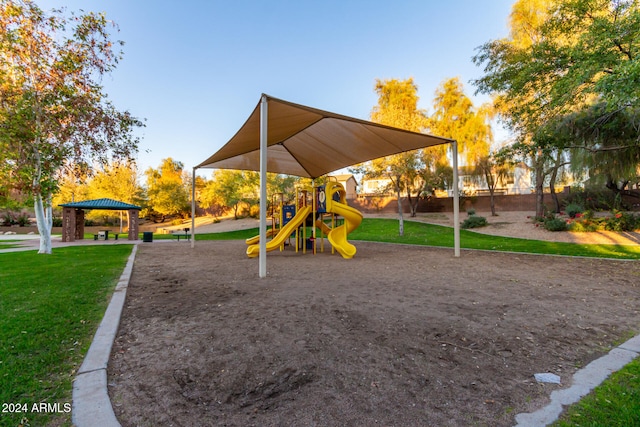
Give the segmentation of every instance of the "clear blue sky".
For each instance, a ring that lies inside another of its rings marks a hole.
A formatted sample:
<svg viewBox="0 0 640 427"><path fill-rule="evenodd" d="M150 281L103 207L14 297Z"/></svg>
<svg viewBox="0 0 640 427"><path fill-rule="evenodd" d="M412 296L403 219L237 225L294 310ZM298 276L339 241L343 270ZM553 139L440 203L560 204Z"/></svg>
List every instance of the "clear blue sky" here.
<svg viewBox="0 0 640 427"><path fill-rule="evenodd" d="M513 0L327 0L323 1L233 0L35 0L44 10L64 6L70 11L80 10L103 12L121 28L116 38L125 42L123 59L116 70L103 81L107 93L116 106L147 120L137 161L141 172L150 167L157 168L163 158L170 157L182 162L188 171L215 152L230 139L246 120L263 93L293 102L367 120L377 101L374 85L376 79L405 79L412 76L419 89L420 107L430 111L435 89L445 79L458 75L477 105L487 99L472 96L475 90L470 81L483 73L471 60L476 48L487 41L507 36L507 20ZM209 178L211 171L202 169L201 173Z"/></svg>

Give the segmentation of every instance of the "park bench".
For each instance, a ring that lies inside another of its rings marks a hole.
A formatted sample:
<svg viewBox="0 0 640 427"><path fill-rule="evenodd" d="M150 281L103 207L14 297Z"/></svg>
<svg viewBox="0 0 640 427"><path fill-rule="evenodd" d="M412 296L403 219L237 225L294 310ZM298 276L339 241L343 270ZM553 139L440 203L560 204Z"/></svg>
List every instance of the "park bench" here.
<svg viewBox="0 0 640 427"><path fill-rule="evenodd" d="M114 236L114 240L118 241L119 233L115 232L111 232L108 230L104 230L94 234L94 240L108 240L109 238L109 233L110 233Z"/></svg>
<svg viewBox="0 0 640 427"><path fill-rule="evenodd" d="M187 240L189 240L191 236L190 232L190 228L185 228L182 230L176 230L171 233L174 238L177 238L178 241L180 241L180 238L184 238Z"/></svg>

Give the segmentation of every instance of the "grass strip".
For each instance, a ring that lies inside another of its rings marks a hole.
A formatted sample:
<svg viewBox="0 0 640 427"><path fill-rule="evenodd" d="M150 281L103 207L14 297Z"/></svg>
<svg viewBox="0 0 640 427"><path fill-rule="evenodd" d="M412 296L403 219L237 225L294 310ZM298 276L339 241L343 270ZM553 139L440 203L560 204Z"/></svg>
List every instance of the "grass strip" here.
<svg viewBox="0 0 640 427"><path fill-rule="evenodd" d="M76 246L55 249L51 255L39 255L34 251L8 253L0 254L0 261L3 267L0 271L0 404L14 405L11 410L0 414L0 426L32 425L71 425L72 382L108 305L109 299L132 251L132 245ZM42 403L51 405L43 412L34 412L34 405Z"/></svg>
<svg viewBox="0 0 640 427"><path fill-rule="evenodd" d="M636 359L618 371L614 373L591 393L575 404L570 406L556 422L551 425L555 427L590 426L626 427L640 425L640 359Z"/></svg>

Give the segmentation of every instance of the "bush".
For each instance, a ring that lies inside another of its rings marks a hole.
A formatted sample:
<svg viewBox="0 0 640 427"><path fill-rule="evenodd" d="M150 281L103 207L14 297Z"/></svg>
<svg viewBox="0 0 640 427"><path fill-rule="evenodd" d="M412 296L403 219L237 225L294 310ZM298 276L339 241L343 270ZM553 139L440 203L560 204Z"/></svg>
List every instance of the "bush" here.
<svg viewBox="0 0 640 427"><path fill-rule="evenodd" d="M488 223L485 217L478 216L474 215L471 215L461 223L461 228L465 229L481 227L488 225Z"/></svg>
<svg viewBox="0 0 640 427"><path fill-rule="evenodd" d="M640 229L640 216L635 216L634 214L618 212L614 212L613 211L614 215L603 220L604 224L604 229L608 231L624 232L629 231L635 231L636 229Z"/></svg>
<svg viewBox="0 0 640 427"><path fill-rule="evenodd" d="M252 205L249 209L249 216L252 218L259 218L260 210L260 206L258 205Z"/></svg>
<svg viewBox="0 0 640 427"><path fill-rule="evenodd" d="M16 223L21 227L30 226L31 222L28 214L24 213L22 213L16 217Z"/></svg>
<svg viewBox="0 0 640 427"><path fill-rule="evenodd" d="M559 218L554 218L550 219L546 219L544 222L544 228L549 231L566 231L568 228L568 224L563 219Z"/></svg>
<svg viewBox="0 0 640 427"><path fill-rule="evenodd" d="M3 214L1 219L2 225L6 226L10 226L16 224L16 222L14 214L8 211Z"/></svg>
<svg viewBox="0 0 640 427"><path fill-rule="evenodd" d="M581 219L575 221L570 224L569 229L576 232L592 232L600 230L600 225L599 221L594 220L590 219Z"/></svg>
<svg viewBox="0 0 640 427"><path fill-rule="evenodd" d="M475 209L472 208L467 210L467 215L470 216L474 216L476 213Z"/></svg>
<svg viewBox="0 0 640 427"><path fill-rule="evenodd" d="M584 210L583 206L580 205L575 203L570 203L565 207L565 211L568 216L572 218L576 218L576 214L581 214Z"/></svg>

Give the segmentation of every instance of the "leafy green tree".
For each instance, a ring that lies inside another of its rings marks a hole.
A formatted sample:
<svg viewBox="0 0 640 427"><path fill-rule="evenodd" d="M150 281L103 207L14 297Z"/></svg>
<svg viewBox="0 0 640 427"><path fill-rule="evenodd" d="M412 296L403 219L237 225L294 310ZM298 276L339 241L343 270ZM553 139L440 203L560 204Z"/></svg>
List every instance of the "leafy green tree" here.
<svg viewBox="0 0 640 427"><path fill-rule="evenodd" d="M235 219L239 218L240 209L243 204L250 204L258 200L259 184L259 174L253 171L215 170L212 179L207 184L203 193L203 204L207 207L211 207L215 205L228 207L233 210Z"/></svg>
<svg viewBox="0 0 640 427"><path fill-rule="evenodd" d="M504 156L505 153L499 152L490 153L481 157L476 158L474 166L474 176L481 177L486 184L488 188L490 196L490 207L492 216L497 216L495 208L495 193L497 186L513 173L513 165L508 157Z"/></svg>
<svg viewBox="0 0 640 427"><path fill-rule="evenodd" d="M470 98L465 95L463 86L458 77L445 80L437 89L433 103L434 112L429 119L429 131L436 135L456 140L463 158L468 166L472 166L478 159L485 158L489 155L490 147L493 137L491 127L489 123L492 117L492 110L490 105L483 105L479 108L475 108ZM442 153L447 148L442 147Z"/></svg>
<svg viewBox="0 0 640 427"><path fill-rule="evenodd" d="M96 173L89 182L88 187L88 197L92 199L109 198L131 204L138 205L143 204L145 197L144 190L138 181L137 166L133 163L128 162L126 163L117 163L106 167L101 171ZM122 215L126 214L128 224L128 211L125 212L119 211L121 230L123 222ZM115 212L109 211L109 215Z"/></svg>
<svg viewBox="0 0 640 427"><path fill-rule="evenodd" d="M111 41L107 18L102 14L88 13L67 17L59 10L47 15L31 0L5 0L0 3L0 151L0 178L33 197L40 240L39 253L51 253L52 197L56 190L62 169L71 164L91 164L93 160L105 161L109 158L131 158L137 150L138 142L132 131L143 124L127 112L118 111L108 101L100 83L100 78L114 69L121 57L121 52L115 49L121 44Z"/></svg>
<svg viewBox="0 0 640 427"><path fill-rule="evenodd" d="M575 114L591 109L594 104L603 104L602 117L593 117L596 121L618 110L633 109L638 103L640 77L637 56L640 40L637 36L640 31L640 14L638 1L583 0L547 1L519 0L514 6L511 17L511 34L509 38L491 41L482 46L473 61L484 66L485 75L475 82L480 92L497 94L497 104L503 120L518 136L520 145L528 145L527 153L536 174L537 214L542 215L542 182L545 178L545 167L553 175L567 155L564 147L544 145L553 143L553 139L537 139L542 128L553 121L562 121L562 116ZM618 146L619 150L608 148L606 157L617 157L620 161L628 154L625 150L640 143L637 137L634 142ZM588 147L588 151L595 152L604 149L596 144Z"/></svg>
<svg viewBox="0 0 640 427"><path fill-rule="evenodd" d="M592 185L603 185L615 192L619 193L629 187L629 183L638 183L640 170L640 145L636 144L640 122L640 110L629 108L606 112L606 106L601 102L584 110L563 116L550 122L539 131L537 138L556 146L563 146L571 152L571 170L576 177L587 178Z"/></svg>
<svg viewBox="0 0 640 427"><path fill-rule="evenodd" d="M162 160L161 166L157 169L150 168L145 171L147 187L148 204L152 211L160 215L163 220L166 216L177 215L186 215L190 210L189 204L190 196L189 194L190 188L186 179L186 175L183 171L184 167L182 163L171 158L167 158Z"/></svg>
<svg viewBox="0 0 640 427"><path fill-rule="evenodd" d="M427 124L425 113L417 107L418 100L417 87L412 78L405 80L376 80L375 89L378 95L378 104L371 113L371 121L416 132L422 131ZM367 178L377 178L384 177L389 179L397 198L399 222L399 235L404 235L404 222L402 208L402 192L404 191L412 208L412 215L415 215L415 208L418 199L424 190L424 184L419 171L423 164L421 160L422 150L417 150L370 161L353 169L363 173Z"/></svg>

